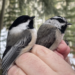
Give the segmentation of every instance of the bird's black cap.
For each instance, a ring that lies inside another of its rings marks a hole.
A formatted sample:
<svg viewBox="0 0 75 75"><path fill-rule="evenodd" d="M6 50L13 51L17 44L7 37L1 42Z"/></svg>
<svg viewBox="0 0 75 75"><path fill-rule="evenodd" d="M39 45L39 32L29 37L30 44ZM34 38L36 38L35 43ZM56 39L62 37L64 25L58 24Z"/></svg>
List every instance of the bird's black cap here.
<svg viewBox="0 0 75 75"><path fill-rule="evenodd" d="M19 26L18 25L25 22L30 19L31 20L33 20L35 16L29 17L31 16L25 15L21 15L23 16L18 17L12 24L9 28L10 31L13 27Z"/></svg>

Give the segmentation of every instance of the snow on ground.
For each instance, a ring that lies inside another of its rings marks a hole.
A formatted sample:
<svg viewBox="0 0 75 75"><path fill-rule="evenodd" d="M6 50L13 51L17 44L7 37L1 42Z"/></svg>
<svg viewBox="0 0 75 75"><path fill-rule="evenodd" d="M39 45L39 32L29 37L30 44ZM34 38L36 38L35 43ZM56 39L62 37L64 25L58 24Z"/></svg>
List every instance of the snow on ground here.
<svg viewBox="0 0 75 75"><path fill-rule="evenodd" d="M7 31L5 27L1 30L1 35L0 39L1 43L0 41L1 46L0 44L1 48L0 54L1 53L2 55L4 51L6 46L6 40L8 31Z"/></svg>
<svg viewBox="0 0 75 75"><path fill-rule="evenodd" d="M75 65L75 58L73 58L73 54L71 53L69 53L68 56L70 60L70 63L74 65ZM74 66L71 67L75 70Z"/></svg>

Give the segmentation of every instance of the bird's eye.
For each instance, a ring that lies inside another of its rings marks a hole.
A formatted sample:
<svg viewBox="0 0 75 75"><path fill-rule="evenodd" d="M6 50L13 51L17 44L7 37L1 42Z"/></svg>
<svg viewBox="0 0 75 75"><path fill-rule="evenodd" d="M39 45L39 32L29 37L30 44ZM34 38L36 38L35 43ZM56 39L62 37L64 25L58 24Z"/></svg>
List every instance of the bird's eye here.
<svg viewBox="0 0 75 75"><path fill-rule="evenodd" d="M23 22L26 22L28 20L24 19Z"/></svg>
<svg viewBox="0 0 75 75"><path fill-rule="evenodd" d="M65 21L63 19L59 18L56 19L61 23L64 23Z"/></svg>

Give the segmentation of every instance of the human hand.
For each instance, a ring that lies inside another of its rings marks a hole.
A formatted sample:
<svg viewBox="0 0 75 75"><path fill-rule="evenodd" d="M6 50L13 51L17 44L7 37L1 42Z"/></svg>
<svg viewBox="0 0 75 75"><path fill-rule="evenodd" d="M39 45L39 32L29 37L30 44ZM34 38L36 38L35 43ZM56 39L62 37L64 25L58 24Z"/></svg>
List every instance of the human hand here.
<svg viewBox="0 0 75 75"><path fill-rule="evenodd" d="M67 44L62 40L57 49L58 50L53 51L56 53L61 57L64 59L66 59L67 56L70 52L70 48L71 47L67 46Z"/></svg>
<svg viewBox="0 0 75 75"><path fill-rule="evenodd" d="M12 66L8 72L8 75L51 75L49 74L54 75L75 75L75 73L71 67L68 63L64 61L64 57L65 59L67 55L70 51L70 48L66 45L64 41L62 41L58 47L56 52L55 50L55 53L52 51L44 47L39 45L35 45L32 51L32 53L28 53L30 52L22 54L19 58L15 61L16 65Z"/></svg>

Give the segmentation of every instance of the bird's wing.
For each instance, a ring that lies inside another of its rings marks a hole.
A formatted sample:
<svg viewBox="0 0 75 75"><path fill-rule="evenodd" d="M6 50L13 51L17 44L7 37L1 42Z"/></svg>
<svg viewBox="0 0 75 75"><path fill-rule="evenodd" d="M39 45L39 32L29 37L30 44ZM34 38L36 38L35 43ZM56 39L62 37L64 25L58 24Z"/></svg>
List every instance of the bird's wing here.
<svg viewBox="0 0 75 75"><path fill-rule="evenodd" d="M10 50L11 46L7 46L3 54L2 59L6 54L9 50Z"/></svg>
<svg viewBox="0 0 75 75"><path fill-rule="evenodd" d="M8 72L7 71L10 67L10 66L15 60L19 55L22 49L27 47L31 40L32 39L31 34L29 31L24 31L26 32L20 35L24 38L22 38L13 46L11 48L4 57L2 61L2 65L3 73ZM29 51L28 49L27 51ZM3 74L3 75L4 75L5 74Z"/></svg>
<svg viewBox="0 0 75 75"><path fill-rule="evenodd" d="M56 38L55 37L55 33L57 28L54 27L50 25L41 25L41 26L38 31L37 38L37 42L36 43L40 45L42 45L48 48L53 44Z"/></svg>
<svg viewBox="0 0 75 75"><path fill-rule="evenodd" d="M9 35L10 32L8 32L7 40L6 47L6 48L3 54L2 58L3 60L3 58L10 49L12 46L10 45L9 47L8 43L10 41L12 40L12 37L11 40L9 39L9 41L8 40L9 37L10 38L10 33ZM7 45L8 45L8 46L7 47Z"/></svg>
<svg viewBox="0 0 75 75"><path fill-rule="evenodd" d="M27 30L24 31L19 33L17 33L11 34L11 31L8 32L7 42L5 51L4 51L2 59L4 57L11 48L13 46L21 39L24 37L28 36L29 32L27 35Z"/></svg>

